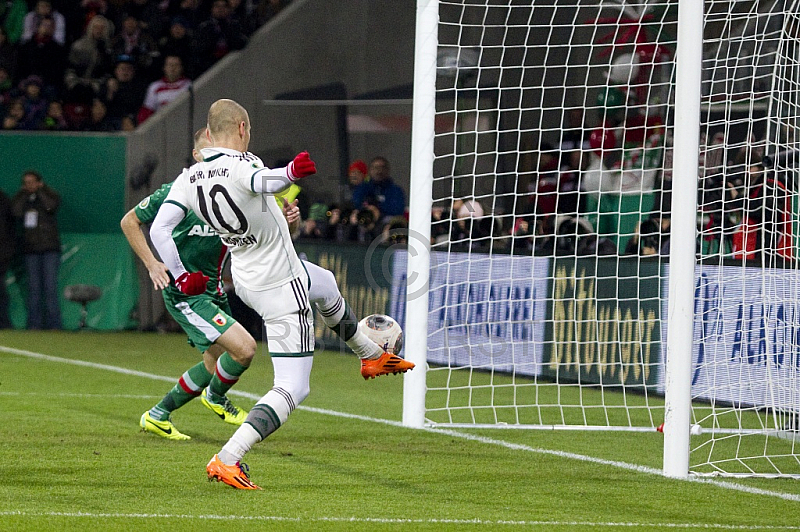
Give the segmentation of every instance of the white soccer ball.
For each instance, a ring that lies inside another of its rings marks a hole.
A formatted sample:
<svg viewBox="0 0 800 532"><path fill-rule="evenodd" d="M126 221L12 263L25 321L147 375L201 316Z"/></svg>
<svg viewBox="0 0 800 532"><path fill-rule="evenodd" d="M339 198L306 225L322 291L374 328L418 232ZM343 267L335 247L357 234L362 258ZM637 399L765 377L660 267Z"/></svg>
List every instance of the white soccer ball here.
<svg viewBox="0 0 800 532"><path fill-rule="evenodd" d="M382 314L372 314L362 319L359 323L359 329L369 338L382 347L383 351L399 356L403 345L403 332L399 324L392 317Z"/></svg>

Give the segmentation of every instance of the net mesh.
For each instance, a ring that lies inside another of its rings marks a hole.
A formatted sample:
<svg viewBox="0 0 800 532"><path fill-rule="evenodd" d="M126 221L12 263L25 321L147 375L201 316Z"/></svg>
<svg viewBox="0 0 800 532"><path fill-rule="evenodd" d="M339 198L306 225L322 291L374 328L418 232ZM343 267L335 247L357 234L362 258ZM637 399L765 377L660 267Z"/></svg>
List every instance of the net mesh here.
<svg viewBox="0 0 800 532"><path fill-rule="evenodd" d="M439 10L428 333L426 417L431 424L532 428L549 427L653 431L664 419L664 360L666 352L677 2L526 2L491 0L443 0ZM697 239L692 397L694 421L703 431L692 436L692 469L699 474L797 474L800 470L795 439L800 402L796 246L798 208L795 196L798 60L798 5L794 2L705 2L697 234L672 237Z"/></svg>

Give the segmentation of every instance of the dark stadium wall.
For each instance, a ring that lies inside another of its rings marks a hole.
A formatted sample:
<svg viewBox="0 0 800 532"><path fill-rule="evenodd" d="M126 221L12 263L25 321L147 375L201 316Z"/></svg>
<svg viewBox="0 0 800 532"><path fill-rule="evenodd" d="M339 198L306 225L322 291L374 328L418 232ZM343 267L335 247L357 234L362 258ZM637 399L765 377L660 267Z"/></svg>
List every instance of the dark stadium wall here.
<svg viewBox="0 0 800 532"><path fill-rule="evenodd" d="M64 287L75 284L89 284L99 286L104 294L100 299L89 304L87 327L102 330L117 330L132 327L131 312L136 305L138 289L130 250L119 228L120 219L125 214L126 136L119 134L53 133L0 133L0 156L4 162L0 170L0 188L11 197L20 189L22 173L31 169L41 173L45 182L61 195L58 219L62 245L62 258L59 273L59 295L64 329L78 329L81 305L64 299ZM11 318L15 327L24 328L27 316L26 306L27 282L20 246L8 274Z"/></svg>
<svg viewBox="0 0 800 532"><path fill-rule="evenodd" d="M53 134L39 133L5 133L0 136L0 159L4 162L0 168L0 188L11 197L20 189L22 173L30 169L38 171L43 177L44 181L61 195L61 206L58 213L59 230L64 233L119 233L119 219L124 215L124 204L126 165L126 138L121 135L93 135L81 133L72 134L66 133Z"/></svg>

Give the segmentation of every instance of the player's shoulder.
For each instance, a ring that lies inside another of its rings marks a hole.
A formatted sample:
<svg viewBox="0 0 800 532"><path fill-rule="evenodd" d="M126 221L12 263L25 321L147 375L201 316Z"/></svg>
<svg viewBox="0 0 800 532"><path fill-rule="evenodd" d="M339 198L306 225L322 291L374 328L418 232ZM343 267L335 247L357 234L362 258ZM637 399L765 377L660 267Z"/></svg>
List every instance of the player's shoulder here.
<svg viewBox="0 0 800 532"><path fill-rule="evenodd" d="M162 185L149 195L141 200L137 205L138 209L144 210L150 207L158 208L167 196L172 188L173 182L169 182Z"/></svg>
<svg viewBox="0 0 800 532"><path fill-rule="evenodd" d="M264 165L260 158L251 152L230 152L226 154L230 159L233 162L241 167L256 170L264 167Z"/></svg>

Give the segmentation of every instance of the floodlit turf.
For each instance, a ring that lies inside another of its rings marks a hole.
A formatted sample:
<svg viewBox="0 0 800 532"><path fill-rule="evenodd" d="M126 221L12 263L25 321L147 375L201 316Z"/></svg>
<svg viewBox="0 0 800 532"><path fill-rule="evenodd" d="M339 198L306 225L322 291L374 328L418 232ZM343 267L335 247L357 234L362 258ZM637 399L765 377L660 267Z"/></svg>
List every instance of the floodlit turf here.
<svg viewBox="0 0 800 532"><path fill-rule="evenodd" d="M173 422L193 440L175 443L138 430L139 415L159 400L183 371L200 359L180 335L133 334L1 332L0 345L91 364L79 365L0 351L0 403L4 417L0 430L0 530L330 530L341 531L426 530L642 530L741 527L798 527L800 512L800 480L756 479L698 482L672 481L652 472L660 470L663 437L657 433L491 430L424 431L400 427L402 377L393 376L363 381L356 357L337 353L316 353L310 397L280 430L246 455L253 479L264 491L241 491L205 481L204 465L234 431L196 401L174 413ZM266 392L272 380L268 356L260 355L235 389L256 398ZM232 394L234 402L248 409L254 400Z"/></svg>

